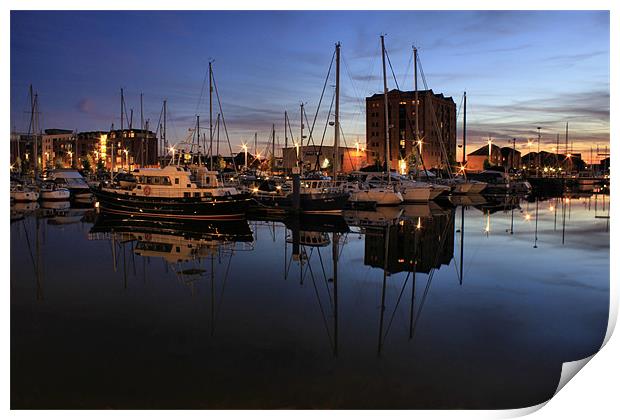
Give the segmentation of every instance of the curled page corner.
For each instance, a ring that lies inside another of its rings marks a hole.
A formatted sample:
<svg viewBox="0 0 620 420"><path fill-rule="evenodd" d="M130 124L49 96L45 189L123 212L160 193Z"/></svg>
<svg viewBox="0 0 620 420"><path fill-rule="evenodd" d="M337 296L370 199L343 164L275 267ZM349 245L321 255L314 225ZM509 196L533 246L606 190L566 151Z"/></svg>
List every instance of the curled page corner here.
<svg viewBox="0 0 620 420"><path fill-rule="evenodd" d="M591 360L597 353L585 358L573 361L563 363L560 378L556 389L553 396L555 396L590 360ZM494 418L513 418L525 416L533 413L544 407L551 399L550 399L535 405L516 409L504 410L496 414L499 414Z"/></svg>
<svg viewBox="0 0 620 420"><path fill-rule="evenodd" d="M586 364L594 357L596 353L588 357L578 360L563 363L562 368L560 379L554 395L555 396Z"/></svg>

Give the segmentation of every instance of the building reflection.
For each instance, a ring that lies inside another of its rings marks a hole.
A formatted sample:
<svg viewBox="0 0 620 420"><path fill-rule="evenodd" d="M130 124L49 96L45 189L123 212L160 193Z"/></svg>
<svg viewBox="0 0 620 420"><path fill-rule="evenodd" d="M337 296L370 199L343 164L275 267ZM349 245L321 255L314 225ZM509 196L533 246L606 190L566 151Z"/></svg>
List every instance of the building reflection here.
<svg viewBox="0 0 620 420"><path fill-rule="evenodd" d="M434 268L439 268L443 265L448 265L454 257L454 210L431 213L427 215L413 216L407 216L407 207L406 205L404 215L387 223L382 227L367 227L365 231L365 241L364 264L372 267L384 269L390 274L413 271L427 274Z"/></svg>

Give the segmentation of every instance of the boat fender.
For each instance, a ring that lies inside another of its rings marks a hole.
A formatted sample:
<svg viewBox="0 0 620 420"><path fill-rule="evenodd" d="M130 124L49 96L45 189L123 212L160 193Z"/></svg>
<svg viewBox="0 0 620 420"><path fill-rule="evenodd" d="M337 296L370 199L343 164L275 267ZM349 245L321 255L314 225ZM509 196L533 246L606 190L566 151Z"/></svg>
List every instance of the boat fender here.
<svg viewBox="0 0 620 420"><path fill-rule="evenodd" d="M146 186L143 191L145 196L149 196L151 192L151 188L148 186Z"/></svg>

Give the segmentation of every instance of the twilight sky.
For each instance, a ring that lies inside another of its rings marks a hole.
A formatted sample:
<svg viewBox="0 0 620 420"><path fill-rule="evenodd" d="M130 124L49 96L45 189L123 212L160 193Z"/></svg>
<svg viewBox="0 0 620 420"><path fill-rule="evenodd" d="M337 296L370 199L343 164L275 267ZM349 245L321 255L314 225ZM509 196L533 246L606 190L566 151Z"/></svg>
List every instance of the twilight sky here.
<svg viewBox="0 0 620 420"><path fill-rule="evenodd" d="M609 13L576 11L465 11L443 12L421 11L370 12L348 11L277 12L203 11L169 12L142 11L130 12L11 12L11 125L21 132L28 129L28 86L31 82L39 95L42 127L87 130L108 130L112 124L120 126L120 87L125 89L127 107L134 109L134 126L139 126L139 93L144 92L145 116L156 126L164 98L168 98L168 136L171 141L184 137L198 113L205 128L208 121L208 88L201 93L209 59L214 59L214 72L234 152L242 141L250 142L257 130L259 142L266 143L274 122L279 143L284 144L283 113L289 111L294 135L299 136L299 102L305 102L309 120L313 119L336 41L342 42L341 98L341 122L347 145L365 141L364 97L382 91L379 35L385 32L387 49L401 89L413 89L412 45L416 43L429 88L453 98L459 108L463 91L467 89L468 151L485 144L489 134L500 147L517 137L517 147L527 152L527 138L536 138L536 126L542 127L544 149L551 151L559 132L563 146L565 122L569 121L569 139L588 161L591 145L609 145ZM320 140L333 92L333 72L313 136ZM328 130L325 143L333 143L333 130ZM396 87L392 77L388 78L389 88ZM462 117L459 113L459 141Z"/></svg>

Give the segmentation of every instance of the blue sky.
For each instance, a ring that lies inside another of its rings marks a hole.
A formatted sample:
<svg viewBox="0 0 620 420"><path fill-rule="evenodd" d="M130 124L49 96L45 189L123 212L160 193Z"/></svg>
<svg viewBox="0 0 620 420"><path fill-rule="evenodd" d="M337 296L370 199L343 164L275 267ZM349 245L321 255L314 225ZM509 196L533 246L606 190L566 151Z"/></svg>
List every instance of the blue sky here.
<svg viewBox="0 0 620 420"><path fill-rule="evenodd" d="M342 42L342 124L347 144L365 141L364 97L382 90L379 34L385 33L388 52L401 89L413 89L412 45L416 43L429 88L453 98L459 107L464 89L468 92L468 144L483 145L490 134L498 145L508 145L509 139L517 137L517 148L536 136L536 126L542 126L543 142L550 151L557 132L563 134L566 120L570 125L570 138L576 150L589 154L590 145L609 144L609 12L565 11L395 11L227 12L205 11L165 12L146 11L98 12L11 12L11 125L19 131L27 129L28 86L31 82L40 97L42 126L86 130L108 130L113 122L118 128L120 87L125 89L127 106L134 109L134 125L139 123L139 93L144 92L145 117L156 125L164 98L168 99L170 139L183 138L199 113L204 125L209 120L207 91L201 92L209 59L214 59L214 71L233 148L258 132L259 141L266 144L273 122L282 145L284 109L290 112L294 135L298 135L299 102L306 103L308 116L312 121L336 41ZM328 109L323 106L314 133L320 137ZM326 95L328 105L333 93L333 74ZM333 142L330 130L325 143ZM395 87L394 79L389 79L389 88Z"/></svg>

